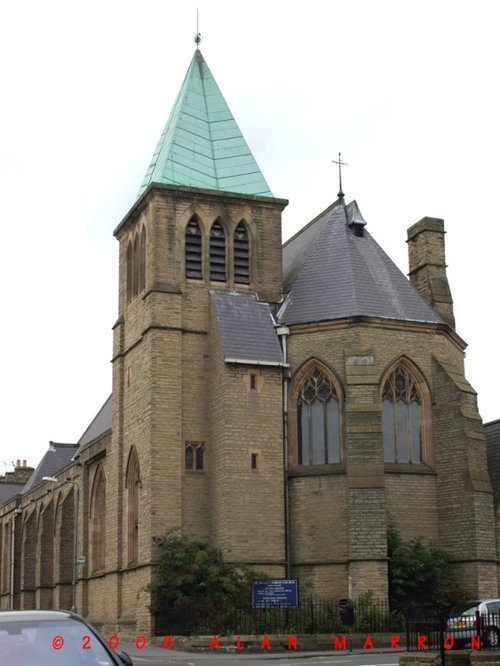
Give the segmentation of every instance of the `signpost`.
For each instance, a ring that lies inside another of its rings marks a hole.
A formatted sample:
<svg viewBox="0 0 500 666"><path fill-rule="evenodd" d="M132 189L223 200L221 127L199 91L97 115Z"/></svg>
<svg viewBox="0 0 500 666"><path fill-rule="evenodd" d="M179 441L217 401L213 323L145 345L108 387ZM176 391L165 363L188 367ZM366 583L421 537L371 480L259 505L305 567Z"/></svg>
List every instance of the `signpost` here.
<svg viewBox="0 0 500 666"><path fill-rule="evenodd" d="M298 588L298 579L274 579L267 581L262 581L254 580L252 583L252 606L255 608L286 607L293 607L298 606L299 601Z"/></svg>

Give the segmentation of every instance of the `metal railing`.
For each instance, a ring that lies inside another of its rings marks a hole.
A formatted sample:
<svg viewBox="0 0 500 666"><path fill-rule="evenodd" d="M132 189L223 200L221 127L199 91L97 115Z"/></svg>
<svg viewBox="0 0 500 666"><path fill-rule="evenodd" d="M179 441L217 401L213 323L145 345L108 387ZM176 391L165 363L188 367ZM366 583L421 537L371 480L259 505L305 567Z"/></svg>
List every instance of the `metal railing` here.
<svg viewBox="0 0 500 666"><path fill-rule="evenodd" d="M306 599L296 607L280 607L254 608L250 605L234 606L206 607L194 604L187 604L169 609L155 616L155 635L224 635L288 633L292 634L325 634L346 633L347 629L340 621L338 599L326 600ZM404 631L405 623L403 614L390 610L386 600L360 598L355 604L355 622L351 631L359 633L372 633Z"/></svg>

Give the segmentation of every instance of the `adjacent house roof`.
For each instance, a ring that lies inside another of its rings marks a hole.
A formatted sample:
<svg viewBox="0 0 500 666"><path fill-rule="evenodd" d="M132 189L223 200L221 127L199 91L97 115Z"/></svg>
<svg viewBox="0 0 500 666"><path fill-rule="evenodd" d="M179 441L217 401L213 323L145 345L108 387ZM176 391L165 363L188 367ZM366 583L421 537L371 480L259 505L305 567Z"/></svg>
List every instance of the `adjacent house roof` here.
<svg viewBox="0 0 500 666"><path fill-rule="evenodd" d="M284 363L281 348L275 328L269 305L258 301L255 295L232 292L211 291L211 301L226 362L235 362L248 364L269 365L280 365Z"/></svg>
<svg viewBox="0 0 500 666"><path fill-rule="evenodd" d="M253 195L273 196L200 51L196 49L191 63L140 189L140 196L151 183L173 184Z"/></svg>
<svg viewBox="0 0 500 666"><path fill-rule="evenodd" d="M43 482L43 477L48 476L56 476L58 471L70 464L79 444L55 443L52 442L48 450L43 457L23 489L23 494L29 491L38 485Z"/></svg>
<svg viewBox="0 0 500 666"><path fill-rule="evenodd" d="M23 492L23 484L15 483L0 483L0 507L5 503L11 499L17 494Z"/></svg>
<svg viewBox="0 0 500 666"><path fill-rule="evenodd" d="M487 455L487 462L490 479L494 494L500 486L500 420L496 420L491 422L484 424L484 431L486 439Z"/></svg>
<svg viewBox="0 0 500 666"><path fill-rule="evenodd" d="M284 282L287 295L278 315L279 322L285 324L305 323L362 316L418 322L442 323L441 319L366 230L364 220L355 201L345 207L343 200L339 200L285 244L283 250Z"/></svg>

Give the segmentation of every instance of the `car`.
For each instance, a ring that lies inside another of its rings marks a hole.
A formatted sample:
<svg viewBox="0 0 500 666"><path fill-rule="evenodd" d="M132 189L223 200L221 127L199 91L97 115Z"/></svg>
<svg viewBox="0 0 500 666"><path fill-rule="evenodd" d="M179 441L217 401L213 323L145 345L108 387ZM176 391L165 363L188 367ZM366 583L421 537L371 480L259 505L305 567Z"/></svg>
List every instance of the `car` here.
<svg viewBox="0 0 500 666"><path fill-rule="evenodd" d="M100 633L81 617L69 611L35 610L20 610L18 611L0 611L0 647L1 663L12 666L132 666L131 658L127 653L110 650Z"/></svg>
<svg viewBox="0 0 500 666"><path fill-rule="evenodd" d="M485 600L472 600L455 606L450 613L447 623L447 634L454 637L456 646L469 644L474 636L480 636L481 640L481 645L485 647L496 648L500 648L500 599L487 599Z"/></svg>

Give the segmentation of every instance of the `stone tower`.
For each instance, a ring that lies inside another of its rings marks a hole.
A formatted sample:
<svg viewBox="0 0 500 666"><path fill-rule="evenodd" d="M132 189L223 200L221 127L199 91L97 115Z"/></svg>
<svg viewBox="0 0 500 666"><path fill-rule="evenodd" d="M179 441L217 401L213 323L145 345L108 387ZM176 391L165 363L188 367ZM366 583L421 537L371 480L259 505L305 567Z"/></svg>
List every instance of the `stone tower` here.
<svg viewBox="0 0 500 666"><path fill-rule="evenodd" d="M281 257L281 212L287 202L273 197L199 50L196 51L135 203L115 232L120 245L119 317L114 328L112 442L108 465L108 482L113 484L107 509L116 514L116 531L111 540L117 569L129 567L129 582L122 587L141 588L149 581L151 569L142 565L154 559L153 537L171 529L212 542L228 561L252 563L276 575L283 575L284 559L282 408L282 356L269 305L280 301L282 282ZM130 605L130 616L135 615L136 600L117 590L118 605ZM138 505L137 535L130 520Z"/></svg>

